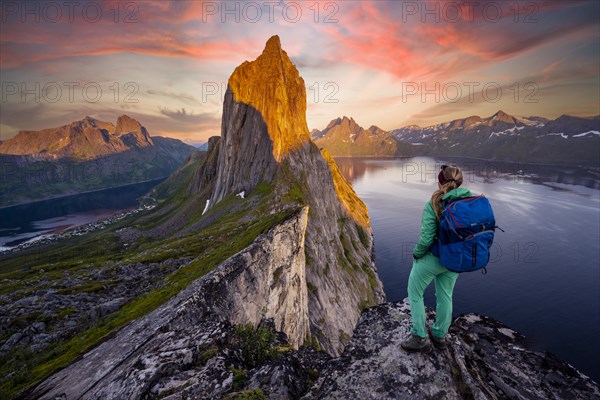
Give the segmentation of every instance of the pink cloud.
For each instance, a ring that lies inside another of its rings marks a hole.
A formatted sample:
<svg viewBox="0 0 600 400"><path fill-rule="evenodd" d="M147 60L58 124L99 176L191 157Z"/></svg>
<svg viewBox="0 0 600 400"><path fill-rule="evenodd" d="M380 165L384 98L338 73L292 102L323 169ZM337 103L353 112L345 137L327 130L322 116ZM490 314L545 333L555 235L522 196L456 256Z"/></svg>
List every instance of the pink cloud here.
<svg viewBox="0 0 600 400"><path fill-rule="evenodd" d="M253 38L243 37L234 41L228 39L226 35L215 34L215 26L203 25L198 35L198 28L187 25L188 22L202 20L202 1L165 2L155 1L133 2L139 9L124 9L126 3L113 1L101 2L104 16L96 22L83 18L81 13L75 12L73 21L69 22L66 13L57 25L46 22L35 23L32 16L28 23L21 23L19 16L7 16L7 24L2 24L0 43L2 48L0 60L0 67L5 68L31 67L35 63L71 57L107 55L124 52L174 58L183 58L207 60L227 60L246 55L259 44ZM120 7L119 22L115 23L114 7ZM137 22L125 23L126 18Z"/></svg>
<svg viewBox="0 0 600 400"><path fill-rule="evenodd" d="M397 3L377 3L377 7L371 2L362 2L345 12L345 24L323 27L322 31L336 44L334 53L328 57L332 61L336 60L357 64L374 70L387 72L401 79L442 79L471 70L476 70L496 62L515 57L545 44L574 34L588 38L596 36L598 23L594 15L582 15L573 20L552 21L550 13L559 9L570 9L575 3L550 2L528 3L535 4L534 8L521 7L512 11L514 3L478 2L482 8L489 3L501 7L502 18L495 19L490 11L487 21L481 11L473 13L470 22L465 13L460 14L468 21L457 23L443 17L436 23L430 15L427 23L422 23L419 15L406 15ZM525 18L536 19L538 23L524 23ZM488 19L494 19L497 23L492 23ZM430 2L440 5L444 2Z"/></svg>

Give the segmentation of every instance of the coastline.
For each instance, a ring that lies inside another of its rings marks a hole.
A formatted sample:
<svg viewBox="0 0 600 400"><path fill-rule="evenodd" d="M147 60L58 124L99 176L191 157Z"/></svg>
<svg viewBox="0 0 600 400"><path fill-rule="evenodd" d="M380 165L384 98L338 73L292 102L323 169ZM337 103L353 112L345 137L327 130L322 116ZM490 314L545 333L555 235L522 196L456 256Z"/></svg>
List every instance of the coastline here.
<svg viewBox="0 0 600 400"><path fill-rule="evenodd" d="M156 181L157 184L164 180L168 178L168 176L158 178L142 181L130 183L126 184L97 189L86 191L54 196L49 197L37 200L31 201L22 202L4 206L0 206L0 210L8 209L14 207L34 205L45 201L63 199L79 195L95 193L107 190L116 189L122 188L134 185L149 183Z"/></svg>

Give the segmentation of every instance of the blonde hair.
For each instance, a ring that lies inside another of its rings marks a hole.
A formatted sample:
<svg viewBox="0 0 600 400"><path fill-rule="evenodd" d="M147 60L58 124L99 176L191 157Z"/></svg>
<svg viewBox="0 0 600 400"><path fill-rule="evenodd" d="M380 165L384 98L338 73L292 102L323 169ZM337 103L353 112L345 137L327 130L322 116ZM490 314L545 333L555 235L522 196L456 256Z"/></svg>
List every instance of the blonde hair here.
<svg viewBox="0 0 600 400"><path fill-rule="evenodd" d="M440 174L443 174L445 183L441 185L441 187L432 194L431 203L436 216L436 219L439 220L443 211L442 198L445 194L454 189L459 187L463 182L463 178L462 171L456 165L443 165Z"/></svg>

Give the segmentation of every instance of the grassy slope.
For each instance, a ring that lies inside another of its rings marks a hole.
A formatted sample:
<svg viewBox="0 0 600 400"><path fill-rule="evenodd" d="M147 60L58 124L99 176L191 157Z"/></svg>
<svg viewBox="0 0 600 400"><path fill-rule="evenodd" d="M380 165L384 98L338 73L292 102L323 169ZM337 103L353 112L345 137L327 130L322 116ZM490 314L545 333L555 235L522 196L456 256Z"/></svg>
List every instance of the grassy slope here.
<svg viewBox="0 0 600 400"><path fill-rule="evenodd" d="M162 221L153 221L152 215L162 215L158 220L168 220L177 210L195 199L186 195L187 188L194 171L203 159L193 159L177 173L179 178L166 181L158 187L155 194L161 205L149 215L135 216L120 222L105 230L78 237L49 246L42 251L32 249L22 255L4 260L0 269L0 294L19 292L21 298L42 288L51 286L53 282L68 274L76 277L79 270L90 265L103 266L107 263L138 263L147 264L175 258L193 257L192 262L167 276L159 287L131 301L115 312L100 320L96 326L82 331L66 341L56 343L46 351L34 354L24 349L18 349L0 359L0 397L11 397L42 380L73 361L80 355L98 344L127 323L151 312L195 280L209 272L229 257L251 244L257 236L289 217L294 210L289 208L275 214L268 214L269 202L273 189L272 184L264 183L259 186L243 200L233 195L226 198L202 217L200 210L189 217L189 225L203 218L216 221L203 229L180 236L174 235L159 241L142 238L124 248L116 231L124 227L134 226L142 231L152 228Z"/></svg>

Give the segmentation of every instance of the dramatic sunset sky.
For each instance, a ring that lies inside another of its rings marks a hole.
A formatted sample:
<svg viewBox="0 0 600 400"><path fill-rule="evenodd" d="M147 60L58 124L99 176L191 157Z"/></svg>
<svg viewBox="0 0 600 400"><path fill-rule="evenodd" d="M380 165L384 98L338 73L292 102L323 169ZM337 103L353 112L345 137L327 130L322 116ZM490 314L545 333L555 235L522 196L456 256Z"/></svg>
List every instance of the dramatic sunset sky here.
<svg viewBox="0 0 600 400"><path fill-rule="evenodd" d="M165 135L197 143L220 133L222 89L236 66L259 56L267 39L276 33L307 84L309 129L322 128L332 119L342 115L353 116L364 128L374 124L388 130L411 124L428 125L471 115L489 116L500 109L514 115L556 117L562 114L586 116L600 114L600 1L523 1L519 2L283 1L229 2L196 1L79 1L74 7L62 2L1 2L0 52L1 86L0 141L11 137L19 131L55 127L89 116L113 122L123 113L138 119L154 135ZM97 84L103 90L97 101L86 101L82 87L87 84L88 100L94 100ZM45 96L35 100L36 83L47 89ZM420 91L423 87L431 92L422 100ZM487 99L482 96L482 87L487 86ZM21 93L22 87L32 93Z"/></svg>

